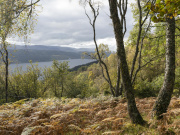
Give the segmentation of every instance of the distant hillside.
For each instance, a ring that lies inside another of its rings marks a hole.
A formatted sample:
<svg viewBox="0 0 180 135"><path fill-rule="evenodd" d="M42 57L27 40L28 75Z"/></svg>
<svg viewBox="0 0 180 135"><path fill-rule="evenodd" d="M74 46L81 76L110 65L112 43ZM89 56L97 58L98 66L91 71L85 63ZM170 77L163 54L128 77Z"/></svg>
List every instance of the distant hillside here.
<svg viewBox="0 0 180 135"><path fill-rule="evenodd" d="M36 45L32 46L22 46L18 45L14 47L8 48L10 53L9 54L10 59L12 62L13 63L26 63L30 61L28 60L32 60L34 62L42 62L55 60L59 60L76 59L80 59L82 55L82 52L88 51L89 52L93 52L94 49L84 48L86 49L82 48L79 49L67 47L51 46ZM16 50L15 52L13 51Z"/></svg>
<svg viewBox="0 0 180 135"><path fill-rule="evenodd" d="M25 46L19 45L14 46L16 47L10 47L7 49L18 50L22 49L25 50L54 50L58 51L71 52L82 52L86 51L88 52L92 52L96 49L92 48L74 48L68 47L54 46L37 45L23 45Z"/></svg>
<svg viewBox="0 0 180 135"><path fill-rule="evenodd" d="M32 60L34 62L40 62L51 61L55 59L56 60L74 59L78 59L81 58L81 52L77 53L79 52L67 52L52 50L31 50L27 49L29 50L20 49L15 52L12 51L14 50L10 50L10 54L12 54L12 56L10 56L11 61L14 61L11 63L26 63L30 61L28 60Z"/></svg>

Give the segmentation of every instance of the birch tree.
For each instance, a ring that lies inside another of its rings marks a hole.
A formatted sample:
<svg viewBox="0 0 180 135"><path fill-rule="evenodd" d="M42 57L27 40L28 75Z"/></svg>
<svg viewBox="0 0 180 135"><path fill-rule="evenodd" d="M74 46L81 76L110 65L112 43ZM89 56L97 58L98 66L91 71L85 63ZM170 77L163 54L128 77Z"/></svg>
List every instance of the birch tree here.
<svg viewBox="0 0 180 135"><path fill-rule="evenodd" d="M9 56L8 47L10 45L7 41L8 38L14 36L23 37L27 38L28 33L32 32L33 28L33 22L35 13L35 9L36 5L40 0L32 1L34 0L0 0L0 42L1 42L0 46L0 50L1 58L3 62L5 65L6 72L5 77L5 84L6 102L8 102L8 80L9 70L8 72L9 61L8 54Z"/></svg>

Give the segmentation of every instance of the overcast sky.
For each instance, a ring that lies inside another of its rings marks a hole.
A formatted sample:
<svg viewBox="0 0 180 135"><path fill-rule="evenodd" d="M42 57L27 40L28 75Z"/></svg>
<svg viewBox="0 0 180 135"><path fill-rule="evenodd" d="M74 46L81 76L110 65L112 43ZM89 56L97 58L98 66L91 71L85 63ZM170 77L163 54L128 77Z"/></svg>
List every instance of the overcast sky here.
<svg viewBox="0 0 180 135"><path fill-rule="evenodd" d="M35 27L35 33L30 36L31 38L30 43L36 45L42 45L65 46L79 48L90 48L94 47L93 38L93 33L92 28L89 23L89 21L86 15L85 14L84 9L83 7L79 5L79 0L40 0L42 1L38 4L41 4L43 9L41 13L39 13L37 25ZM100 14L97 19L96 25L97 37L99 45L101 43L108 44L111 50L115 50L116 46L114 37L113 28L111 24L111 20L109 17L109 13L108 0L100 0L104 3L100 10ZM130 5L127 14L127 27L128 31L125 38L127 39L129 32L129 30L131 30L133 26L133 21L132 14L130 10ZM16 44L21 44L17 42ZM91 12L88 13L91 14Z"/></svg>

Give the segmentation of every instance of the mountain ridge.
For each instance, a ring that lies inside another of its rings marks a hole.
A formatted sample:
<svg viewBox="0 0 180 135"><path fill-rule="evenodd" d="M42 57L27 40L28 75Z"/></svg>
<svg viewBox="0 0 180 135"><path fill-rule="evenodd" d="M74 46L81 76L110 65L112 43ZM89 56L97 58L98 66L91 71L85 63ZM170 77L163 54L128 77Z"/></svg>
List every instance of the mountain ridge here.
<svg viewBox="0 0 180 135"><path fill-rule="evenodd" d="M10 47L7 49L13 50L17 50L21 49L28 50L28 49L35 50L56 50L68 52L81 52L83 51L92 52L96 49L92 48L75 48L69 47L55 46L38 45L15 45L14 47Z"/></svg>
<svg viewBox="0 0 180 135"><path fill-rule="evenodd" d="M28 63L31 59L33 63L34 62L43 62L55 60L60 60L75 59L79 59L82 57L82 53L85 52L94 52L92 48L78 48L80 49L67 47L51 46L39 45L27 46L23 46L17 45L14 47L10 47L8 48L9 52L9 56L11 63Z"/></svg>

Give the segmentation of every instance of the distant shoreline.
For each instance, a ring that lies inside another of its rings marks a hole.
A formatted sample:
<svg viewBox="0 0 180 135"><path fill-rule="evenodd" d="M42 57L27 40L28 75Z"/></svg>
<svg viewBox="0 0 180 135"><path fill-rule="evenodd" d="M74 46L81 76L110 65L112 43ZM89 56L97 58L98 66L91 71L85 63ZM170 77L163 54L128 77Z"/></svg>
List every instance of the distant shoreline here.
<svg viewBox="0 0 180 135"><path fill-rule="evenodd" d="M99 62L97 60L86 64L79 65L69 69L71 70L69 71L76 71L80 68L84 66L89 66L95 63L97 64Z"/></svg>
<svg viewBox="0 0 180 135"><path fill-rule="evenodd" d="M69 61L69 69L71 70L75 70L81 67L81 66L85 66L90 65L96 62L95 60L91 59L67 59L65 60L58 60L59 62L68 61ZM20 63L18 64L10 64L9 66L12 71L14 71L14 69L18 67L22 67L22 71L26 71L27 67L27 66L31 66L31 64L29 63ZM36 64L37 63L39 68L47 68L52 66L53 61L48 61L46 62L32 62L32 64Z"/></svg>

